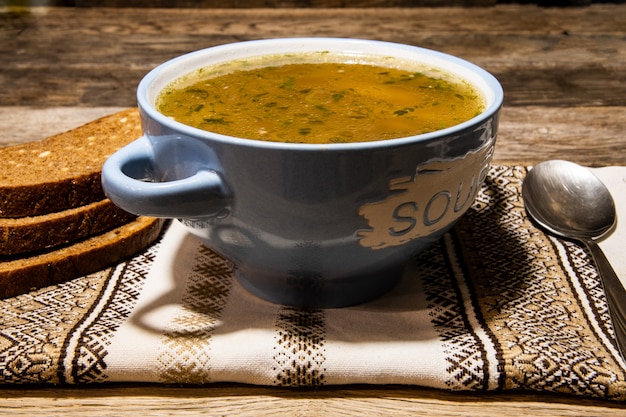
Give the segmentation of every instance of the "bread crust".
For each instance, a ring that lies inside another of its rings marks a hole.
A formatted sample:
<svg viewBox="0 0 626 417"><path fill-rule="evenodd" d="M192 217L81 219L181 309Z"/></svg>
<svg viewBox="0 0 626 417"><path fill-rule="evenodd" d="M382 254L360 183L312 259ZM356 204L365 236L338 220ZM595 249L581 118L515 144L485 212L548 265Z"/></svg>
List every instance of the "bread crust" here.
<svg viewBox="0 0 626 417"><path fill-rule="evenodd" d="M60 248L21 258L14 258L0 262L0 298L8 298L50 285L56 284L99 271L139 252L155 241L159 236L166 220L141 216L137 219L112 230Z"/></svg>
<svg viewBox="0 0 626 417"><path fill-rule="evenodd" d="M7 256L42 250L101 233L134 219L136 215L131 214L114 205L108 198L97 202L63 211L39 216L19 218L0 218L0 255Z"/></svg>
<svg viewBox="0 0 626 417"><path fill-rule="evenodd" d="M106 159L116 151L142 135L141 124L138 109L132 108L99 119L64 133L47 138L41 141L12 146L0 149L0 218L35 216L62 211L99 201L105 198L101 185L101 169Z"/></svg>

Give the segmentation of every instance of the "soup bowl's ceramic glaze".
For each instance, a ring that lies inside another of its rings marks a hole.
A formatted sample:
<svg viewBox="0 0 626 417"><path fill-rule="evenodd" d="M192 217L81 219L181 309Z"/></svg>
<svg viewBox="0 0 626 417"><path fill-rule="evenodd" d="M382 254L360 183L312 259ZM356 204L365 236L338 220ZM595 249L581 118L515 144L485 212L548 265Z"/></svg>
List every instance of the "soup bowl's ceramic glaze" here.
<svg viewBox="0 0 626 417"><path fill-rule="evenodd" d="M318 38L295 38L245 42L215 47L181 56L157 67L142 80L138 89L138 100L145 135L115 154L104 164L102 176L105 193L116 204L132 213L178 219L208 246L234 263L238 281L254 294L276 303L313 308L346 306L363 302L382 294L396 283L409 259L441 237L471 205L486 174L494 149L503 92L497 80L483 69L455 57L411 46L366 40ZM486 107L481 114L457 126L426 134L382 141L325 145L313 145L257 141L220 135L180 124L159 113L154 104L158 93L173 80L198 68L227 61L262 55L311 52L326 51L354 55L363 54L380 56L382 60L393 57L425 64L459 76L473 85L484 96Z"/></svg>

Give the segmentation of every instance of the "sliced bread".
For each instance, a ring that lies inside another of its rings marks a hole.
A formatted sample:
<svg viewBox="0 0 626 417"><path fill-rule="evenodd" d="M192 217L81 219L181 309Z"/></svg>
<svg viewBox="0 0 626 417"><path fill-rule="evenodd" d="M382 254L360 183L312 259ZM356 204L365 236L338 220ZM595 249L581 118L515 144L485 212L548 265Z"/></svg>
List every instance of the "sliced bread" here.
<svg viewBox="0 0 626 417"><path fill-rule="evenodd" d="M0 299L15 296L36 289L59 283L96 272L139 252L157 239L165 220L141 216L137 219L105 233L53 250L21 258L0 259Z"/></svg>
<svg viewBox="0 0 626 417"><path fill-rule="evenodd" d="M133 108L94 121L67 132L53 136L38 142L32 142L0 149L0 218L35 216L62 211L105 199L101 186L101 168L106 159L117 150L141 136L142 132L138 110Z"/></svg>
<svg viewBox="0 0 626 417"><path fill-rule="evenodd" d="M11 255L42 250L81 239L104 232L129 221L137 217L117 207L108 198L97 202L63 211L38 216L17 218L0 218L0 255Z"/></svg>

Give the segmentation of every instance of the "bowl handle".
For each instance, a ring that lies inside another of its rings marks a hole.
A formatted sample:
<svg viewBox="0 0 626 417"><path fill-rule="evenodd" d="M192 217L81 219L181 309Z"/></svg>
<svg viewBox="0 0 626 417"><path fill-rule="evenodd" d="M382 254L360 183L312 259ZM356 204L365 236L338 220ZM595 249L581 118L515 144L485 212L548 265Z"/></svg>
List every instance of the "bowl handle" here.
<svg viewBox="0 0 626 417"><path fill-rule="evenodd" d="M231 198L228 189L219 174L213 170L205 169L200 170L189 177L177 180L161 182L154 182L150 175L153 170L153 153L148 139L143 136L119 150L106 160L102 170L102 186L106 196L115 204L124 210L134 214L165 218L187 218L192 219L214 217L230 206Z"/></svg>

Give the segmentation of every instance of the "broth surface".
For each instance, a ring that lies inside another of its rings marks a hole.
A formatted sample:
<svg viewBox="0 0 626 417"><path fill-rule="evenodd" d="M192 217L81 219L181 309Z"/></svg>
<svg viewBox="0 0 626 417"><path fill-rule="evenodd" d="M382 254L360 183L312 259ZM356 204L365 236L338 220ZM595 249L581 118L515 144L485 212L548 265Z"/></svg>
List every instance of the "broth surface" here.
<svg viewBox="0 0 626 417"><path fill-rule="evenodd" d="M226 135L257 140L302 143L330 143L363 142L397 138L430 132L453 126L473 118L484 110L484 101L474 87L464 81L445 74L389 68L368 63L322 62L288 62L275 65L248 66L244 64L234 70L218 71L209 67L177 80L162 90L157 99L157 110L183 124Z"/></svg>

